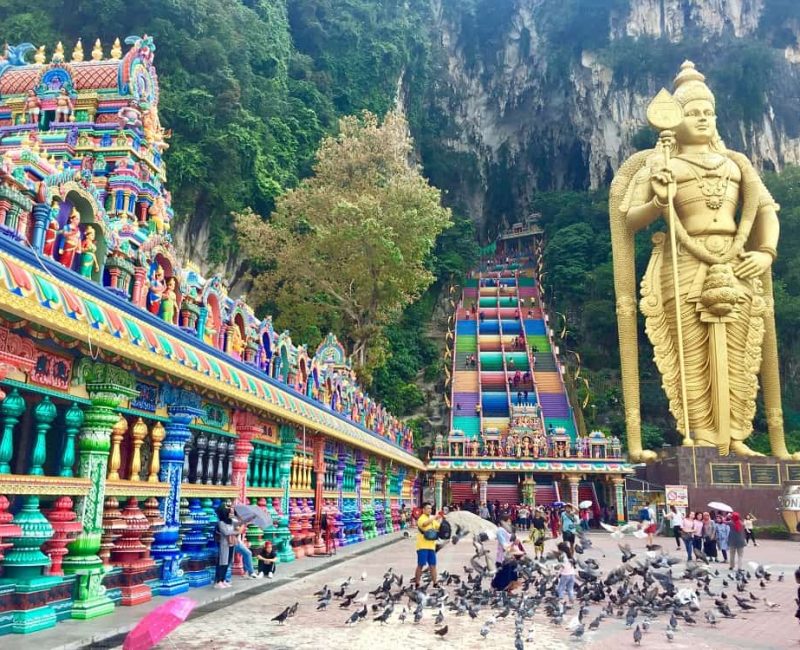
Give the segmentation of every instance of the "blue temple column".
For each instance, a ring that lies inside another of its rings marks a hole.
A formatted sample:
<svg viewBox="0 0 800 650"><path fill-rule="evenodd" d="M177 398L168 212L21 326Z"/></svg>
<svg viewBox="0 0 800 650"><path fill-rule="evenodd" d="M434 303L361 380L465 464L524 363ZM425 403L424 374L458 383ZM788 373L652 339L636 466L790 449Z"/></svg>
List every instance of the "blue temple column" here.
<svg viewBox="0 0 800 650"><path fill-rule="evenodd" d="M279 430L281 443L279 462L279 469L280 487L282 491L281 506L282 513L279 519L277 539L281 540L280 547L277 551L278 558L282 562L291 562L296 559L291 548L291 534L289 530L289 500L291 465L297 442L294 426L288 425L281 425Z"/></svg>
<svg viewBox="0 0 800 650"><path fill-rule="evenodd" d="M41 253L44 245L44 237L50 217L51 209L47 203L36 203L32 209L33 222L32 242L32 246L37 253Z"/></svg>
<svg viewBox="0 0 800 650"><path fill-rule="evenodd" d="M157 592L161 595L174 595L187 591L190 585L180 568L182 552L178 544L180 529L179 507L184 461L185 447L191 436L188 426L194 418L203 415L199 396L187 391L171 389L171 404L168 408L169 422L165 425L166 433L160 453L161 466L158 480L169 484L169 495L160 499L160 512L166 524L155 531L151 552L153 557L162 561L160 580Z"/></svg>

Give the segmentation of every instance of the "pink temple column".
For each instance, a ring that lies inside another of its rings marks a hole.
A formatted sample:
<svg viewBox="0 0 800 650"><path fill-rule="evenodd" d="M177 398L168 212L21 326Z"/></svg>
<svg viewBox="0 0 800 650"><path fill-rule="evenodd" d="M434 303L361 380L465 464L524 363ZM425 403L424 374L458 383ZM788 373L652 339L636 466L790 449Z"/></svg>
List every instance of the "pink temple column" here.
<svg viewBox="0 0 800 650"><path fill-rule="evenodd" d="M325 439L323 435L318 434L313 437L313 466L315 474L315 504L314 537L315 537L314 550L315 554L324 554L326 549L322 538L320 525L321 521L324 492L325 464L324 454L325 444Z"/></svg>
<svg viewBox="0 0 800 650"><path fill-rule="evenodd" d="M146 293L145 289L146 283L146 270L142 267L137 266L134 270L134 281L132 295L132 302L141 307L145 307L145 297Z"/></svg>

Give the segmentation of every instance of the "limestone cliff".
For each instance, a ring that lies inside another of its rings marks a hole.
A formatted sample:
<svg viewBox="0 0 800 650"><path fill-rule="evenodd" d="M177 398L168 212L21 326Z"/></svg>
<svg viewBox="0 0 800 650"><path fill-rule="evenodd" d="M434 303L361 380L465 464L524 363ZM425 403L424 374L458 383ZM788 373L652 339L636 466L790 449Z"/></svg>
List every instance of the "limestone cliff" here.
<svg viewBox="0 0 800 650"><path fill-rule="evenodd" d="M532 193L542 188L596 188L609 181L615 167L637 147L651 143L655 135L646 132L645 108L661 85L669 86L683 58L693 58L717 93L720 130L729 147L747 152L762 168L777 169L788 163L800 163L800 9L779 0L530 0L462 1L430 0L433 33L441 61L435 88L428 90L428 124L440 122L434 135L423 128L417 133L434 182L449 190L455 202L491 231L503 219L512 220L524 213Z"/></svg>

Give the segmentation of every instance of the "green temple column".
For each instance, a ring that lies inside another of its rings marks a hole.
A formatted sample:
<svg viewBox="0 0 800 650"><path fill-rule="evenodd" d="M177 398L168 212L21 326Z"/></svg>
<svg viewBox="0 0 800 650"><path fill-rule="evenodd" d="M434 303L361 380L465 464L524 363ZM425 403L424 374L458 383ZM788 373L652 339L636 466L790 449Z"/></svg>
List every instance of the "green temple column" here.
<svg viewBox="0 0 800 650"><path fill-rule="evenodd" d="M73 467L75 463L75 439L84 421L84 415L82 409L74 402L65 414L65 430L66 436L64 440L64 446L60 463L59 475L63 477L73 477Z"/></svg>
<svg viewBox="0 0 800 650"><path fill-rule="evenodd" d="M0 408L0 414L2 414L2 425L3 431L0 440L0 474L6 474L11 472L10 463L13 453L13 431L21 415L24 413L26 406L24 398L20 395L19 391L15 388L5 397Z"/></svg>
<svg viewBox="0 0 800 650"><path fill-rule="evenodd" d="M289 530L289 498L291 463L294 456L297 441L294 428L290 425L281 425L279 430L281 442L281 447L278 451L278 471L279 485L282 491L281 504L282 515L278 518L278 528L277 537L280 541L280 548L276 551L280 562L291 562L296 559L291 548L291 534Z"/></svg>
<svg viewBox="0 0 800 650"><path fill-rule="evenodd" d="M79 466L77 476L89 478L91 482L88 494L77 501L76 509L84 530L68 546L68 554L62 563L65 574L77 574L76 587L71 616L78 619L88 619L110 613L114 608L114 603L105 593L102 581L105 570L102 561L98 556L103 530L102 524L105 487L111 430L118 418L117 410L122 402L137 395L131 375L110 365L97 363L88 369L86 387L92 403L86 412L78 441Z"/></svg>

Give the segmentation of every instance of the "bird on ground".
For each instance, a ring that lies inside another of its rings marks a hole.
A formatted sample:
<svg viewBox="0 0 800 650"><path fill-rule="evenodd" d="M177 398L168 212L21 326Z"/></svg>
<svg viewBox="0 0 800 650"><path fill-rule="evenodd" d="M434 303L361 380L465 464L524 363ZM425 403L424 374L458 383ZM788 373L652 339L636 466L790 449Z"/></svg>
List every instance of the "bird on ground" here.
<svg viewBox="0 0 800 650"><path fill-rule="evenodd" d="M441 625L444 621L444 613L442 609L440 608L438 613L434 620L434 625L437 626Z"/></svg>
<svg viewBox="0 0 800 650"><path fill-rule="evenodd" d="M674 632L671 628L667 628L665 634L668 641L671 642L673 641L675 636Z"/></svg>
<svg viewBox="0 0 800 650"><path fill-rule="evenodd" d="M363 571L360 577L361 581L366 581L367 577L367 575L366 571Z"/></svg>
<svg viewBox="0 0 800 650"><path fill-rule="evenodd" d="M289 609L288 617L292 617L296 614L299 604L299 602L295 602Z"/></svg>
<svg viewBox="0 0 800 650"><path fill-rule="evenodd" d="M642 638L642 633L640 628L638 624L633 633L633 638L636 645L640 645Z"/></svg>
<svg viewBox="0 0 800 650"><path fill-rule="evenodd" d="M446 624L445 626L439 629L434 629L434 634L435 634L441 638L443 638L448 632L448 627Z"/></svg>
<svg viewBox="0 0 800 650"><path fill-rule="evenodd" d="M764 602L766 606L770 609L776 609L781 607L782 606L778 603L771 602L766 598L764 598Z"/></svg>
<svg viewBox="0 0 800 650"><path fill-rule="evenodd" d="M373 619L373 620L381 623L382 624L386 623L393 612L395 606L391 605L385 609L381 614Z"/></svg>
<svg viewBox="0 0 800 650"><path fill-rule="evenodd" d="M273 621L277 621L281 626L285 622L289 615L291 607L287 607L279 614L270 620Z"/></svg>

